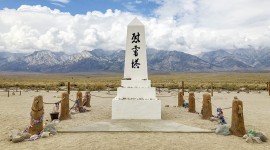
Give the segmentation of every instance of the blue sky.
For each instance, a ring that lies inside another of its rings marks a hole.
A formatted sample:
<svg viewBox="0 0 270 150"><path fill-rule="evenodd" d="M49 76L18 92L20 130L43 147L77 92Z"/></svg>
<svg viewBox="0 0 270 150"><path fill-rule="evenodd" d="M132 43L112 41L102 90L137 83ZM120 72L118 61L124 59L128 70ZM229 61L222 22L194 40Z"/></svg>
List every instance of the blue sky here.
<svg viewBox="0 0 270 150"><path fill-rule="evenodd" d="M0 0L0 51L19 52L32 52L38 50L42 50L63 51L69 53L74 53L86 50L100 49L113 50L125 49L127 25L136 17L140 19L145 26L147 47L157 49L182 51L188 53L193 54L220 49L224 49L247 48L252 47L257 49L270 47L270 0L168 0L69 0Z"/></svg>
<svg viewBox="0 0 270 150"><path fill-rule="evenodd" d="M0 9L7 8L12 8L16 9L20 7L22 5L38 5L47 6L52 9L58 9L64 12L68 12L72 14L72 15L79 14L84 14L88 12L89 11L100 11L104 13L107 9L111 9L113 10L117 9L122 11L126 11L130 12L137 13L147 16L153 15L153 10L158 7L159 4L155 3L154 1L144 0L0 0Z"/></svg>

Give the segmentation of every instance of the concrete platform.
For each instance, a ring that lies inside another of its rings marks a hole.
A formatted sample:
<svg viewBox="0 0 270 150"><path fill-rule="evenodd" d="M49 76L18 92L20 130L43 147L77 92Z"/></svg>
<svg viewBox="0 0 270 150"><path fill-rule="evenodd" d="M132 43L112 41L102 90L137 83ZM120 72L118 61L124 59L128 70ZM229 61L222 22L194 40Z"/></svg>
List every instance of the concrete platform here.
<svg viewBox="0 0 270 150"><path fill-rule="evenodd" d="M112 119L127 119L129 120L134 119L138 120L136 119L161 119L161 100L114 100L116 99L112 100Z"/></svg>
<svg viewBox="0 0 270 150"><path fill-rule="evenodd" d="M67 129L63 129L58 131L60 133L72 133L97 132L168 132L189 133L210 133L214 132L214 131L203 129L195 127L187 126L182 124L167 120L108 120L110 121L97 122L93 122L90 124L71 128Z"/></svg>

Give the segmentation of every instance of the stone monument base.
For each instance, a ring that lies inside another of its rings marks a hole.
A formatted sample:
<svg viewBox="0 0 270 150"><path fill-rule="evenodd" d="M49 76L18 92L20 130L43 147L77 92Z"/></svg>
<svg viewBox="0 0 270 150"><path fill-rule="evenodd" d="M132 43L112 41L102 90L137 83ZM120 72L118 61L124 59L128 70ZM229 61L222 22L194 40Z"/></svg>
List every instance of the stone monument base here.
<svg viewBox="0 0 270 150"><path fill-rule="evenodd" d="M115 99L113 100L112 101L112 119L161 119L161 101L159 100L121 100Z"/></svg>

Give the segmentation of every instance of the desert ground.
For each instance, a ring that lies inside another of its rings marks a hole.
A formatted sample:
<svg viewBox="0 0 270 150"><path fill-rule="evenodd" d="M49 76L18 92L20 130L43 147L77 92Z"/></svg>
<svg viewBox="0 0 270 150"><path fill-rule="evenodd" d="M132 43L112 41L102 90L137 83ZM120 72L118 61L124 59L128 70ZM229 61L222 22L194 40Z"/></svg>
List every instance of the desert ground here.
<svg viewBox="0 0 270 150"><path fill-rule="evenodd" d="M21 97L17 91L14 96L11 93L9 98L6 91L1 90L0 95L0 117L1 121L0 136L0 145L1 149L74 149L203 149L246 149L270 149L270 145L269 141L261 144L253 143L246 143L242 138L231 135L229 136L217 135L214 133L171 133L149 132L99 132L77 133L59 133L56 135L34 141L26 141L19 143L13 143L8 140L8 134L10 130L15 129L23 130L29 124L31 107L34 96L42 95L45 102L56 102L60 100L63 91L38 91L22 91ZM266 91L252 91L248 93L244 92L226 92L224 91L220 93L215 92L212 98L213 108L213 114L216 115L216 107L226 108L231 106L234 95L243 101L245 124L247 130L252 129L259 131L263 131L269 138L270 132L270 112L269 108L270 104L270 97ZM111 119L111 105L112 97L116 96L116 91L111 91L109 94L108 91L91 91L91 111L85 113L73 114L72 119L63 121L57 124L57 129L63 129ZM207 129L213 129L217 127L217 122L213 122L206 120L202 120L199 114L194 113L190 113L184 108L175 107L177 104L177 90L162 89L161 93L157 92L157 96L162 100L162 119L166 120L170 120L187 125ZM196 102L196 111L200 112L202 106L201 102L203 92L195 92ZM52 110L54 105L44 104L45 114L45 120L50 120L49 114ZM226 120L230 125L231 119L231 109L225 109L224 114ZM71 91L70 98L75 100L76 91ZM186 91L185 98L186 100L189 94ZM74 103L70 102L70 108ZM169 104L169 108L164 106Z"/></svg>
<svg viewBox="0 0 270 150"><path fill-rule="evenodd" d="M123 77L123 73L99 73L95 74L85 73L64 73L54 74L32 73L6 73L0 72L0 88L8 88L13 89L17 88L24 89L30 89L35 90L39 89L48 90L60 90L66 87L69 81L72 89L73 90L88 90L92 91L107 90L108 88L112 90L116 90L120 86L120 82ZM185 83L185 89L189 90L204 89L211 89L211 84L212 82L215 90L227 90L231 91L244 90L266 90L266 83L270 81L270 72L248 73L243 73L235 72L231 73L223 72L213 73L175 73L153 74L149 74L149 78L151 81L153 87L161 88L178 89L182 87L182 81L186 82Z"/></svg>

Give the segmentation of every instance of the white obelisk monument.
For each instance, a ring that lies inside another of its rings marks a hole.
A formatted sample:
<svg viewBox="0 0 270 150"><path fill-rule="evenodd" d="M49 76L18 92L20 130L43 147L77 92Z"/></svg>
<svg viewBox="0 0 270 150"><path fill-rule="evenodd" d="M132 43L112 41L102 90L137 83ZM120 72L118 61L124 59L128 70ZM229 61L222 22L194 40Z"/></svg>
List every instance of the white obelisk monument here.
<svg viewBox="0 0 270 150"><path fill-rule="evenodd" d="M157 99L156 95L156 91L154 87L151 87L151 82L148 78L147 62L146 53L145 30L144 25L136 18L128 25L127 32L127 36L125 57L124 78L121 82L121 87L117 88L117 95L112 101L112 119L161 119L161 101Z"/></svg>

